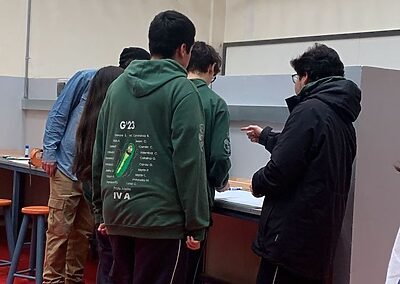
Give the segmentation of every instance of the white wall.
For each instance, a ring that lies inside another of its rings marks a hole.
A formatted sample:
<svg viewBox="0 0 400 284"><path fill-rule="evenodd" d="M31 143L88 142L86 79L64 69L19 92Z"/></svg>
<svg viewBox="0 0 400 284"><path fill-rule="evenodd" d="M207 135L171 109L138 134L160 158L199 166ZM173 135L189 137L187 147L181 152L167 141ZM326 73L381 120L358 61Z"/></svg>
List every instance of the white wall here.
<svg viewBox="0 0 400 284"><path fill-rule="evenodd" d="M0 0L0 72L0 76L4 75L13 76L24 76L24 71L25 45L26 24L25 20L26 16L26 0Z"/></svg>
<svg viewBox="0 0 400 284"><path fill-rule="evenodd" d="M149 24L156 14L164 10L171 9L177 10L185 14L194 22L197 32L196 39L210 42L218 48L223 41L225 18L225 1L213 0L196 1L192 0L119 0L112 1L106 0L71 0L67 1L57 0L32 0L30 44L29 78L45 79L39 82L30 81L30 99L56 99L56 92L49 91L48 78L68 78L80 69L98 67L111 64L116 65L121 51L125 46L140 46L148 49L147 33ZM23 96L23 80L5 80L15 84L11 86L0 86L0 99L3 107L6 111L0 112L0 127L8 138L0 140L0 149L9 148L20 148L25 142L33 146L41 146L44 126L47 115L47 111L22 111L20 102ZM27 7L28 0L0 0L0 76L9 76L21 79L24 75L25 69L25 58ZM12 112L15 124L9 124L10 112ZM9 129L19 129L16 133Z"/></svg>
<svg viewBox="0 0 400 284"><path fill-rule="evenodd" d="M78 69L101 66L118 63L118 57L123 47L130 46L140 46L148 49L147 36L149 24L156 14L163 10L172 9L177 10L185 14L195 23L197 30L197 39L211 42L217 46L223 42L225 1L211 0L196 1L192 0L117 0L113 1L105 0L71 0L67 1L57 0L44 0L38 1L32 0L29 78L49 78L68 77ZM27 0L0 0L0 36L2 40L0 44L0 75L17 76L24 76L24 69L26 26Z"/></svg>
<svg viewBox="0 0 400 284"><path fill-rule="evenodd" d="M148 49L148 43L147 36L149 24L156 14L163 10L174 9L186 14L195 24L197 29L197 39L209 41L210 35L210 25L213 0L194 1L178 0L143 0L139 1L123 0L112 1L106 0L72 0L66 1L56 0L32 1L31 52L29 76L34 78L57 77L64 77L69 76L77 70L88 67L99 67L110 64L117 64L119 55L123 47L130 46L140 46Z"/></svg>
<svg viewBox="0 0 400 284"><path fill-rule="evenodd" d="M225 42L253 40L328 34L395 29L400 28L400 19L397 15L400 10L400 1L396 0L383 0L379 1L375 0L352 1L346 0L304 0L300 1L288 0L226 0Z"/></svg>

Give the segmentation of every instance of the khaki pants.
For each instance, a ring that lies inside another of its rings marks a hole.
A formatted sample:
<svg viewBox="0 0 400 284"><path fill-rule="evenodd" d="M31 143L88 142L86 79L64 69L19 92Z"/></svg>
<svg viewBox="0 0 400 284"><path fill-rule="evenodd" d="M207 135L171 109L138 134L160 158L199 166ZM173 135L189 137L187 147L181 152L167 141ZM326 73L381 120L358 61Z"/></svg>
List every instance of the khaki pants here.
<svg viewBox="0 0 400 284"><path fill-rule="evenodd" d="M84 268L89 248L88 236L93 232L94 222L89 205L84 198L80 182L74 182L57 169L55 176L50 179L50 196L48 204L50 208L48 219L48 229L46 235L46 243L44 267L43 283L83 283Z"/></svg>

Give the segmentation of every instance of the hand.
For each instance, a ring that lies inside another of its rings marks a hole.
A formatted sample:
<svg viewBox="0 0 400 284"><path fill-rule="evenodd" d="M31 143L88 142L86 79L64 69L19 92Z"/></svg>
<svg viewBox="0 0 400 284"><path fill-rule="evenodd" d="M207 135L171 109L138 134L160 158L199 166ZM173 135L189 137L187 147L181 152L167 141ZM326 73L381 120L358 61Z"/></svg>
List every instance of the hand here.
<svg viewBox="0 0 400 284"><path fill-rule="evenodd" d="M196 250L200 249L200 241L195 240L192 236L187 236L186 244L188 249L192 250Z"/></svg>
<svg viewBox="0 0 400 284"><path fill-rule="evenodd" d="M216 191L219 192L224 192L230 189L230 185L229 180L225 185L219 188L215 188Z"/></svg>
<svg viewBox="0 0 400 284"><path fill-rule="evenodd" d="M54 176L57 169L57 166L55 162L46 162L42 161L42 166L43 170L47 173L49 177L53 177Z"/></svg>
<svg viewBox="0 0 400 284"><path fill-rule="evenodd" d="M254 193L251 183L249 187L249 188L251 192L254 197L259 198L263 196L262 194L258 194Z"/></svg>
<svg viewBox="0 0 400 284"><path fill-rule="evenodd" d="M259 137L263 129L263 128L259 127L261 126L255 125L248 125L250 126L243 127L242 126L241 131L246 131L248 138L251 142L258 143L259 141Z"/></svg>
<svg viewBox="0 0 400 284"><path fill-rule="evenodd" d="M103 223L99 224L99 225L97 230L103 235L107 235L108 233L106 227L104 223Z"/></svg>

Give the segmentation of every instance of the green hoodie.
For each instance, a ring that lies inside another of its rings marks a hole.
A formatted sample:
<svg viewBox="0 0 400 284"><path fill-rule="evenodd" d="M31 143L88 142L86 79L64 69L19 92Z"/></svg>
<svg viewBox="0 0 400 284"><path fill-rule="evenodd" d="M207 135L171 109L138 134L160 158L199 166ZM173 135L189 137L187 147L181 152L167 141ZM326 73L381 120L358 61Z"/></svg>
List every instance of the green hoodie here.
<svg viewBox="0 0 400 284"><path fill-rule="evenodd" d="M154 239L181 239L190 234L197 240L202 240L210 219L204 156L204 117L198 93L195 87L186 77L186 71L176 62L172 60L133 61L122 75L114 81L108 90L107 95L99 115L93 159L93 200L96 223L104 222L109 234Z"/></svg>
<svg viewBox="0 0 400 284"><path fill-rule="evenodd" d="M208 87L205 81L201 79L192 79L199 92L202 105L204 110L206 130L205 133L205 147L206 167L208 183L209 197L210 206L213 205L216 189L217 191L225 186L228 181L231 164L230 159L231 150L229 134L229 128L230 118L227 104L221 97Z"/></svg>

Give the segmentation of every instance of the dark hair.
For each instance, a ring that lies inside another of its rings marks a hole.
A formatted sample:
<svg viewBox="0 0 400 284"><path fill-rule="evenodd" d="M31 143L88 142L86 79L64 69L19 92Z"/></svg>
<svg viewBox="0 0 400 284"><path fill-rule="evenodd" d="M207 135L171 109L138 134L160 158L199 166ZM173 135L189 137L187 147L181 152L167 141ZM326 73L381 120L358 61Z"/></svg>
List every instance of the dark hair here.
<svg viewBox="0 0 400 284"><path fill-rule="evenodd" d="M195 27L191 20L184 15L176 11L169 10L160 13L153 19L150 25L148 34L149 42L149 48L151 55L156 55L165 58L171 58L174 56L176 49L180 47L182 44L186 44L188 54L194 42L195 33L196 33Z"/></svg>
<svg viewBox="0 0 400 284"><path fill-rule="evenodd" d="M211 46L202 41L198 41L193 45L190 62L187 68L189 72L194 72L198 71L199 72L204 73L208 71L208 67L216 62L214 69L214 75L217 75L220 71L221 66L222 62L221 58L217 51Z"/></svg>
<svg viewBox="0 0 400 284"><path fill-rule="evenodd" d="M145 49L137 47L127 47L125 48L124 48L120 55L119 60L119 67L126 69L130 62L134 60L148 60L150 59L150 55Z"/></svg>
<svg viewBox="0 0 400 284"><path fill-rule="evenodd" d="M75 157L73 166L73 170L79 181L90 182L92 175L91 171L93 148L95 139L97 122L99 113L107 92L109 86L117 77L123 73L123 69L115 66L107 66L98 70L91 81L87 99L77 130L76 136Z"/></svg>
<svg viewBox="0 0 400 284"><path fill-rule="evenodd" d="M400 172L400 162L398 161L394 164L394 168L399 172Z"/></svg>
<svg viewBox="0 0 400 284"><path fill-rule="evenodd" d="M333 76L344 76L344 66L337 52L333 49L323 44L316 43L300 56L290 61L291 65L299 76L303 76L308 74L309 82L313 82L322 78Z"/></svg>

